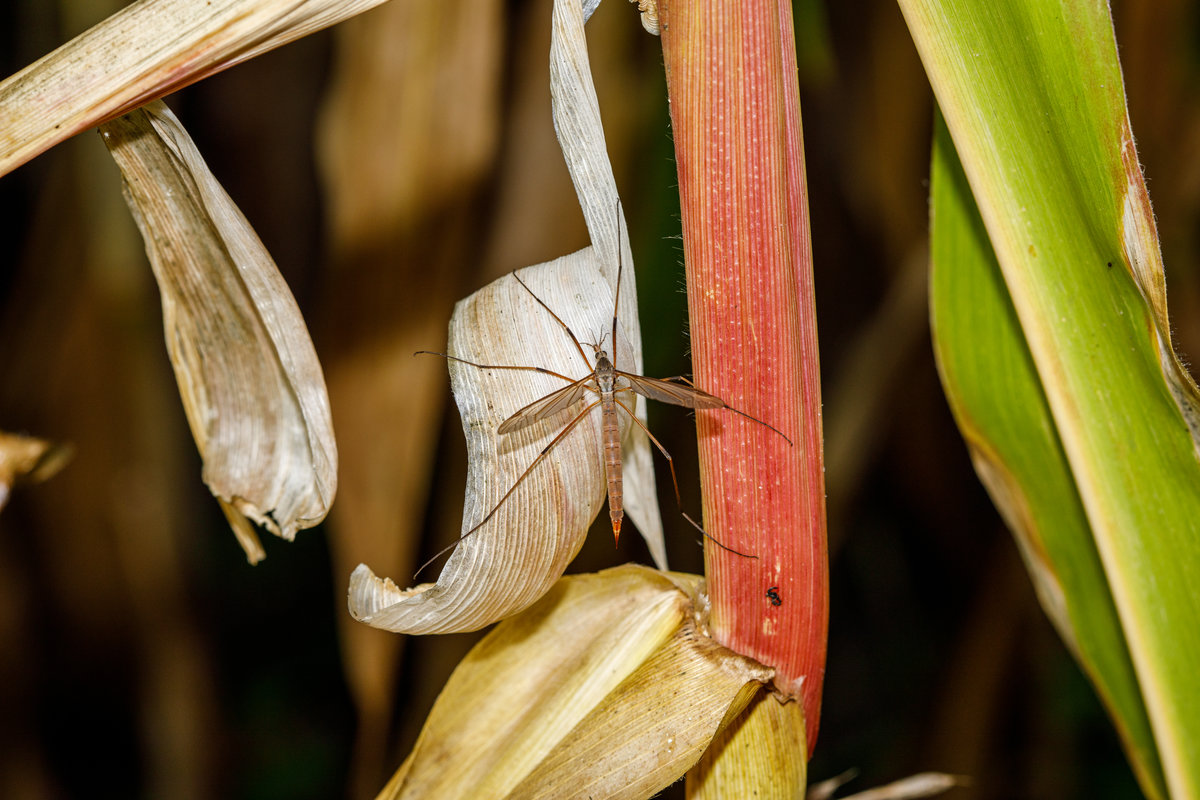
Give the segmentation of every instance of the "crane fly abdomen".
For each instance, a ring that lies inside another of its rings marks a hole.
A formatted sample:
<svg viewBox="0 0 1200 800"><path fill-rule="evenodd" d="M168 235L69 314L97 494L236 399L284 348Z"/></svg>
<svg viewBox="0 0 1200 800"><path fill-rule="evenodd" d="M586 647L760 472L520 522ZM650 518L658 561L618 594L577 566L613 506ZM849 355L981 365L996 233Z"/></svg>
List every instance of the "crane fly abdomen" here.
<svg viewBox="0 0 1200 800"><path fill-rule="evenodd" d="M615 543L619 545L619 537L623 516L623 486L621 438L615 393L618 389L618 373L607 354L600 346L595 345L596 362L593 372L596 390L599 394L602 413L602 441L609 508Z"/></svg>
<svg viewBox="0 0 1200 800"><path fill-rule="evenodd" d="M622 466L621 462L622 452L619 425L615 404L611 402L612 392L602 396L602 432L605 470L610 514L614 535L615 543L619 543L619 535L623 516Z"/></svg>

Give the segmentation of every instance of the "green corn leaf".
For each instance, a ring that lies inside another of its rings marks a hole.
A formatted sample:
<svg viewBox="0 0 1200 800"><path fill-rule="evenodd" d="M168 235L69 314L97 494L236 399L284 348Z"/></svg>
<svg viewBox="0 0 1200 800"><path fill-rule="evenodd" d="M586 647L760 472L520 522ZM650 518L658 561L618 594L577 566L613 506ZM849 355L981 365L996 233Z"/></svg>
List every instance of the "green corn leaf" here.
<svg viewBox="0 0 1200 800"><path fill-rule="evenodd" d="M1148 797L1200 798L1200 601L1193 587L1200 573L1200 468L1196 448L1197 389L1172 350L1157 235L1133 144L1111 20L1106 3L1017 0L1002 4L900 0L946 121L934 153L932 317L943 382L982 479L1020 542L1043 603L1111 711Z"/></svg>

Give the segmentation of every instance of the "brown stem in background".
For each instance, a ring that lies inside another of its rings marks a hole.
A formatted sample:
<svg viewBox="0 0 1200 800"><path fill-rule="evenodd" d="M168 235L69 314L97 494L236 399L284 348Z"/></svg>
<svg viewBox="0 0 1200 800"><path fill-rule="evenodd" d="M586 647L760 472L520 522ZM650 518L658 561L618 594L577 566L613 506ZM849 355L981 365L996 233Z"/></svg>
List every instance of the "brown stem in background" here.
<svg viewBox="0 0 1200 800"><path fill-rule="evenodd" d="M787 0L659 0L659 10L680 189L694 368L697 385L788 434L794 446L766 427L725 411L697 412L705 529L729 548L758 556L746 558L705 543L714 637L732 649L776 668L777 688L803 701L810 753L817 736L828 621L828 585L818 355L792 10Z"/></svg>

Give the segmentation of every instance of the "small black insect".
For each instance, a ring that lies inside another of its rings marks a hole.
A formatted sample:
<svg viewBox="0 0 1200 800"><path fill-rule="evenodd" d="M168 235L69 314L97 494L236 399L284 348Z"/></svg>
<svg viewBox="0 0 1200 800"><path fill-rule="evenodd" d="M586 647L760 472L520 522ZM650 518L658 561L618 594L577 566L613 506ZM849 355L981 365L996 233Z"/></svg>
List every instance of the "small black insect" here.
<svg viewBox="0 0 1200 800"><path fill-rule="evenodd" d="M782 604L782 599L779 594L777 586L772 586L766 591L766 595L769 599L772 605L779 606Z"/></svg>

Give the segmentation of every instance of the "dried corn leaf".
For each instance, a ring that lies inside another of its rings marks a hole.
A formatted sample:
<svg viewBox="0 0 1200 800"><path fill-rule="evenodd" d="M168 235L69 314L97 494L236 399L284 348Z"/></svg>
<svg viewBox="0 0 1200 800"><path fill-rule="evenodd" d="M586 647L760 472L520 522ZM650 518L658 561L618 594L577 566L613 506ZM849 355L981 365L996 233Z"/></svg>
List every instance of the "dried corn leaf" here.
<svg viewBox="0 0 1200 800"><path fill-rule="evenodd" d="M102 126L102 136L123 174L127 201L142 233L162 298L166 342L190 426L203 460L203 479L220 503L251 563L264 556L250 519L289 541L301 529L322 521L335 494L337 457L327 396L321 369L298 307L270 257L245 218L210 173L180 123L160 101Z"/></svg>
<svg viewBox="0 0 1200 800"><path fill-rule="evenodd" d="M537 605L497 626L458 666L439 698L411 755L379 798L647 797L677 779L701 754L722 723L737 713L770 677L772 671L717 646L696 630L699 578L659 573L643 567L624 566L596 574L563 578Z"/></svg>
<svg viewBox="0 0 1200 800"><path fill-rule="evenodd" d="M630 0L630 2L636 3L640 16L643 28L649 33L656 36L660 34L660 26L656 0Z"/></svg>
<svg viewBox="0 0 1200 800"><path fill-rule="evenodd" d="M0 510L4 507L13 486L19 481L39 482L47 479L59 471L71 457L71 448L46 441L38 438L8 433L0 431Z"/></svg>
<svg viewBox="0 0 1200 800"><path fill-rule="evenodd" d="M700 761L687 773L687 797L691 800L717 800L735 797L787 798L804 797L807 780L807 748L803 705L798 702L782 700L774 695L763 693L716 737Z"/></svg>
<svg viewBox="0 0 1200 800"><path fill-rule="evenodd" d="M0 175L5 173L74 134L226 68L372 8L384 0L138 0L0 84Z"/></svg>
<svg viewBox="0 0 1200 800"><path fill-rule="evenodd" d="M805 800L830 800L840 788L856 778L858 774L857 769L851 768L832 778L810 785L805 796Z"/></svg>
<svg viewBox="0 0 1200 800"><path fill-rule="evenodd" d="M594 409L558 442L518 486L518 479L584 406L579 402L568 412L516 432L499 435L496 428L515 411L566 384L564 380L532 371L482 370L451 361L451 382L467 439L469 467L461 541L436 582L404 590L362 565L350 577L349 608L356 619L391 631L419 634L476 630L529 606L551 587L574 557L605 498L605 473L601 454L599 409ZM520 274L530 288L580 338L598 343L610 339L619 262L623 263L616 348L617 367L640 374L642 363L632 259L604 141L583 38L583 15L577 0L556 1L551 54L551 82L555 124L594 245ZM538 366L573 379L587 374L592 366L563 328L514 278L505 276L458 304L451 319L448 350L452 356L481 364ZM649 443L642 429L619 412L624 446L625 507L661 566L665 563ZM644 421L644 400L639 397L635 412ZM495 513L479 530L470 531L495 508Z"/></svg>
<svg viewBox="0 0 1200 800"><path fill-rule="evenodd" d="M935 772L925 772L916 774L894 782L845 797L841 800L916 800L940 795L952 788L968 785L969 781L964 777ZM854 776L852 772L813 786L808 793L809 800L827 800L843 785Z"/></svg>

